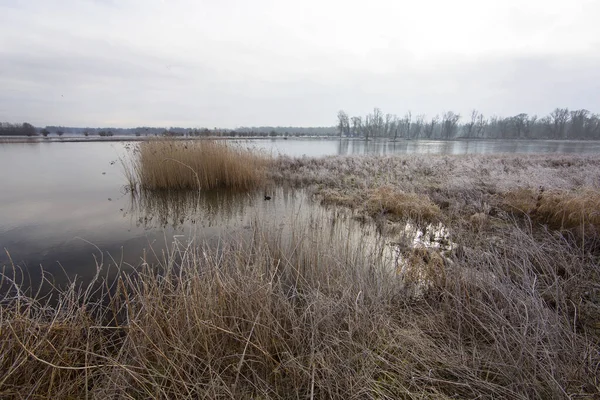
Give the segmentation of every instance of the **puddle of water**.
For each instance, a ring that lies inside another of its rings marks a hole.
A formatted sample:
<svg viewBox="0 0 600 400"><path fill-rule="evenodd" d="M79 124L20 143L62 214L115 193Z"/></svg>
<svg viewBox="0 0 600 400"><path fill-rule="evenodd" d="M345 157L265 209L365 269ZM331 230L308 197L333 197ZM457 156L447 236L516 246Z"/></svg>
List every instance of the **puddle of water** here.
<svg viewBox="0 0 600 400"><path fill-rule="evenodd" d="M429 224L421 228L410 222L404 226L400 236L400 241L391 243L390 244L395 254L395 268L400 278L410 284L414 295L420 296L433 285L443 280L448 259L446 255L456 248L456 244L451 241L450 232L443 224Z"/></svg>
<svg viewBox="0 0 600 400"><path fill-rule="evenodd" d="M360 228L355 228L362 236L363 245L378 253L383 266L408 285L416 297L425 293L427 289L444 277L446 265L449 263L448 254L456 248L456 244L452 242L449 230L442 223L421 226L409 221L396 223L388 222L379 223L361 222Z"/></svg>

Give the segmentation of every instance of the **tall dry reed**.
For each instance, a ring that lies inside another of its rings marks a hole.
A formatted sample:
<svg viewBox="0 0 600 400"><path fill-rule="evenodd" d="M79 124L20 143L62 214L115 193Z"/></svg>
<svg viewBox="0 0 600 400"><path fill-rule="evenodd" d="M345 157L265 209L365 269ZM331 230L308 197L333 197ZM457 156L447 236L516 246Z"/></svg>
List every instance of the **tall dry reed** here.
<svg viewBox="0 0 600 400"><path fill-rule="evenodd" d="M235 146L224 141L208 140L183 141L177 140L153 140L139 143L134 149L130 160L124 161L125 173L130 187L145 190L171 190L229 188L233 189L244 190L260 187L265 181L265 173L268 163L267 157Z"/></svg>

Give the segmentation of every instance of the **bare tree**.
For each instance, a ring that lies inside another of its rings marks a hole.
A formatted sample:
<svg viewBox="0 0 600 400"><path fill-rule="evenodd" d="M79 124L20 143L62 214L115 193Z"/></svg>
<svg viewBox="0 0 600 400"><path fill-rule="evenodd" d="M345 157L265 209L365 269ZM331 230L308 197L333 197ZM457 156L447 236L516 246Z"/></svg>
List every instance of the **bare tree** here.
<svg viewBox="0 0 600 400"><path fill-rule="evenodd" d="M513 129L514 129L514 133L513 137L520 139L523 139L527 126L529 120L529 116L525 113L521 113L511 118Z"/></svg>
<svg viewBox="0 0 600 400"><path fill-rule="evenodd" d="M585 130L588 120L589 111L584 109L579 110L571 111L570 116L570 123L569 136L572 138L576 138L580 139L585 137Z"/></svg>
<svg viewBox="0 0 600 400"><path fill-rule="evenodd" d="M598 138L600 135L600 115L598 114L593 114L592 116L588 118L585 129L585 137L590 139L594 138Z"/></svg>
<svg viewBox="0 0 600 400"><path fill-rule="evenodd" d="M6 122L4 123L0 122L0 137L5 135L10 136L34 136L38 135L37 130L32 124L25 122L21 124L17 123L10 123Z"/></svg>
<svg viewBox="0 0 600 400"><path fill-rule="evenodd" d="M423 131L425 124L425 115L421 114L416 117L415 123L414 121L412 129L413 138L415 139L419 139Z"/></svg>
<svg viewBox="0 0 600 400"><path fill-rule="evenodd" d="M483 137L487 128L488 124L487 120L484 118L483 114L479 113L477 117L475 129L476 137L481 138L479 137Z"/></svg>
<svg viewBox="0 0 600 400"><path fill-rule="evenodd" d="M498 118L497 121L497 126L500 139L501 138L508 138L510 134L511 130L511 126L512 122L510 118Z"/></svg>
<svg viewBox="0 0 600 400"><path fill-rule="evenodd" d="M526 138L531 138L533 135L533 129L535 125L538 118L536 114L528 119L527 119L525 123L524 133Z"/></svg>
<svg viewBox="0 0 600 400"><path fill-rule="evenodd" d="M391 130L393 122L394 117L393 115L388 113L388 114L385 115L385 120L383 130L383 136L387 137L391 136Z"/></svg>
<svg viewBox="0 0 600 400"><path fill-rule="evenodd" d="M439 115L437 115L431 119L430 123L428 123L425 127L425 135L427 139L432 138L432 137L434 133L435 127L439 121Z"/></svg>
<svg viewBox="0 0 600 400"><path fill-rule="evenodd" d="M477 135L476 132L477 123L479 118L481 114L476 110L474 109L471 113L471 117L470 121L464 124L464 132L467 138L471 138Z"/></svg>
<svg viewBox="0 0 600 400"><path fill-rule="evenodd" d="M458 123L460 119L460 115L450 111L445 113L444 112L441 127L441 134L442 138L447 139L454 137L457 129Z"/></svg>
<svg viewBox="0 0 600 400"><path fill-rule="evenodd" d="M359 136L362 132L363 126L362 121L362 117L353 117L351 118L352 124L352 136Z"/></svg>
<svg viewBox="0 0 600 400"><path fill-rule="evenodd" d="M400 122L396 114L392 116L392 121L390 125L389 132L389 137L391 138L393 134L393 137L395 141L398 135L398 131L400 126Z"/></svg>
<svg viewBox="0 0 600 400"><path fill-rule="evenodd" d="M376 107L373 111L371 122L372 130L372 132L371 132L373 136L381 136L384 122L383 121L383 115L380 109Z"/></svg>
<svg viewBox="0 0 600 400"><path fill-rule="evenodd" d="M364 130L365 140L368 141L369 137L372 133L374 124L373 123L373 116L369 113L365 118Z"/></svg>
<svg viewBox="0 0 600 400"><path fill-rule="evenodd" d="M475 109L471 111L469 120L463 124L459 123L461 116L450 111L444 113L441 117L437 115L427 123L423 115L418 115L414 121L410 111L400 118L393 114L383 114L379 108L374 108L372 112L363 117L349 117L343 110L338 113L338 124L337 128L340 135L364 136L366 140L376 137L387 137L396 140L403 137L408 139L419 138L432 138L451 139L461 135L466 138L507 138L520 139L543 138L563 139L567 138L580 139L600 139L600 115L591 113L586 110L575 110L571 112L565 108L557 108L545 118L540 118L523 113L508 117L493 116L488 119L480 112Z"/></svg>
<svg viewBox="0 0 600 400"><path fill-rule="evenodd" d="M22 124L21 129L22 133L28 136L35 136L37 135L37 131L35 127L31 124L26 122Z"/></svg>
<svg viewBox="0 0 600 400"><path fill-rule="evenodd" d="M552 124L552 134L554 139L560 139L564 138L565 134L565 130L569 117L569 110L566 108L562 109L557 107L550 115L550 119Z"/></svg>
<svg viewBox="0 0 600 400"><path fill-rule="evenodd" d="M411 133L412 115L411 111L408 111L405 115L402 121L403 132L403 136L408 139L412 138L411 137Z"/></svg>
<svg viewBox="0 0 600 400"><path fill-rule="evenodd" d="M349 135L350 129L349 116L342 110L341 109L338 113L338 127L337 125L340 134L340 138L344 134Z"/></svg>

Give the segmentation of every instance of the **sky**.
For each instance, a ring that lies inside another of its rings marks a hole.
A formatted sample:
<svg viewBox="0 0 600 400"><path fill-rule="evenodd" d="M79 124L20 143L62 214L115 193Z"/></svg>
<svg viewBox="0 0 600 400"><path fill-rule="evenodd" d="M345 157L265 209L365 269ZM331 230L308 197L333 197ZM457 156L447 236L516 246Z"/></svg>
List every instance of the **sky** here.
<svg viewBox="0 0 600 400"><path fill-rule="evenodd" d="M351 115L364 115L377 106L385 113L403 115L406 111L431 117L449 110L467 117L474 108L487 115L511 116L522 112L544 116L558 106L600 112L600 1L596 0L369 0L205 0L0 0L0 121L69 126L165 126L234 128L244 126L334 126L339 109Z"/></svg>

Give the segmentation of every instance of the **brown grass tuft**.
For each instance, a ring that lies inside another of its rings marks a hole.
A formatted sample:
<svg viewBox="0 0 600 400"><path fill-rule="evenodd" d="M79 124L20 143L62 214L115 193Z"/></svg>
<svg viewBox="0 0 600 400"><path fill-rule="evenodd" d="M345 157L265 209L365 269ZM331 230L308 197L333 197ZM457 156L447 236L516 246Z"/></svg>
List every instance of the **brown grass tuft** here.
<svg viewBox="0 0 600 400"><path fill-rule="evenodd" d="M551 229L562 230L570 230L579 235L597 236L600 225L600 191L593 189L585 189L577 191L556 190L548 191L541 189L536 192L530 189L519 188L503 194L501 204L506 211L524 214L536 222L548 225Z"/></svg>
<svg viewBox="0 0 600 400"><path fill-rule="evenodd" d="M470 216L469 221L470 224L472 229L477 232L482 230L488 223L489 219L488 215L482 212L479 212L474 214Z"/></svg>
<svg viewBox="0 0 600 400"><path fill-rule="evenodd" d="M142 142L136 147L130 164L125 166L125 171L130 187L138 187L143 190L210 189L224 187L241 190L246 190L258 187L265 183L265 174L268 161L267 157L253 153L248 150L237 148L224 141L206 140L185 141L173 140L156 140Z"/></svg>
<svg viewBox="0 0 600 400"><path fill-rule="evenodd" d="M430 222L435 221L440 217L440 208L432 202L426 194L407 193L400 191L388 186L383 186L372 190L367 200L366 208L370 215L374 216L383 214L389 217L392 216L398 219L405 219L422 220Z"/></svg>
<svg viewBox="0 0 600 400"><path fill-rule="evenodd" d="M530 215L536 208L538 195L533 190L525 188L517 188L506 192L501 195L501 207L506 211L511 212L522 213Z"/></svg>
<svg viewBox="0 0 600 400"><path fill-rule="evenodd" d="M541 198L537 212L542 219L553 226L559 229L571 229L575 228L594 229L600 227L600 191L596 190L585 190L580 192L575 192L555 191L544 194Z"/></svg>
<svg viewBox="0 0 600 400"><path fill-rule="evenodd" d="M409 250L406 256L406 260L401 272L404 279L408 282L418 285L442 287L445 285L446 273L445 263L444 259L436 249L421 247L416 247Z"/></svg>
<svg viewBox="0 0 600 400"><path fill-rule="evenodd" d="M333 189L327 188L320 191L319 195L323 204L330 204L343 206L351 208L356 208L360 203L356 196L352 194L343 192L344 191Z"/></svg>

